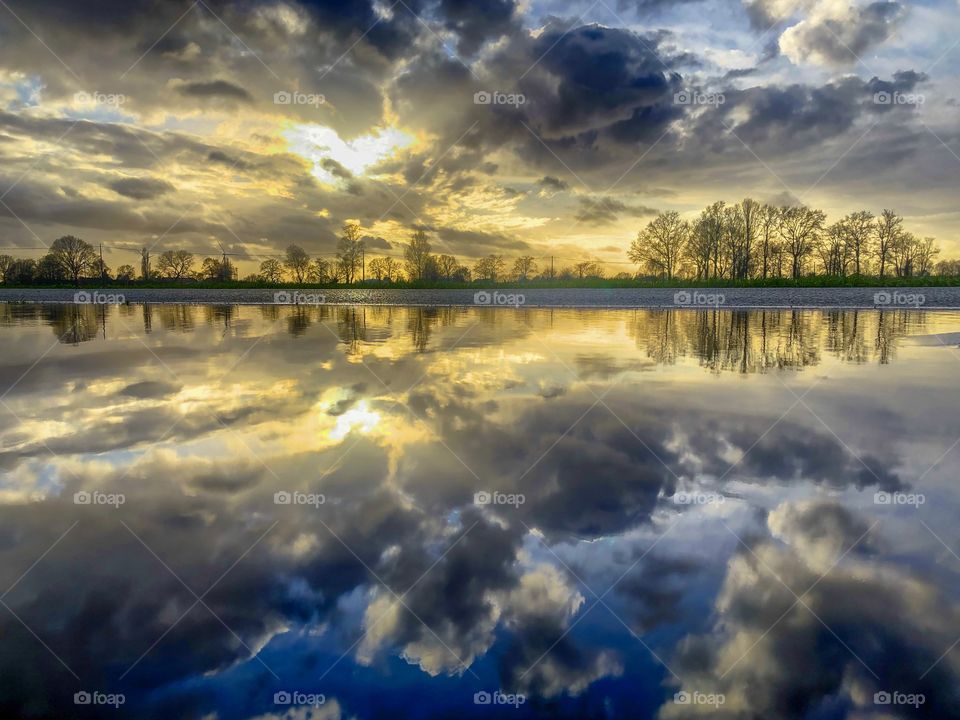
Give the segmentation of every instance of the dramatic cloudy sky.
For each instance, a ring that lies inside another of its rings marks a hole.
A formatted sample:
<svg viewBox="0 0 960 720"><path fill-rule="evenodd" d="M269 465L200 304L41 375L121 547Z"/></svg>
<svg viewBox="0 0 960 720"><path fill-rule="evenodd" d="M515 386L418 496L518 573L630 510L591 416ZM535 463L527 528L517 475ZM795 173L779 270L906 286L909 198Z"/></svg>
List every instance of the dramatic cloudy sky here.
<svg viewBox="0 0 960 720"><path fill-rule="evenodd" d="M960 134L957 129L960 14L956 0L898 2L851 0L583 0L579 2L424 0L230 2L226 0L108 0L97 2L10 0L0 5L0 246L41 247L67 231L106 245L109 264L136 263L131 248L186 249L213 255L219 242L244 257L243 271L294 241L316 254L333 252L337 230L347 219L361 222L373 251L394 254L413 226L429 229L436 249L469 259L491 252L625 261L624 249L638 228L657 210L677 210L691 217L713 200L803 201L824 208L832 217L856 209L897 208L917 234L938 236L948 255L958 251L956 192L960 178ZM478 91L523 95L523 105L475 103ZM723 104L698 102L719 92Z"/></svg>

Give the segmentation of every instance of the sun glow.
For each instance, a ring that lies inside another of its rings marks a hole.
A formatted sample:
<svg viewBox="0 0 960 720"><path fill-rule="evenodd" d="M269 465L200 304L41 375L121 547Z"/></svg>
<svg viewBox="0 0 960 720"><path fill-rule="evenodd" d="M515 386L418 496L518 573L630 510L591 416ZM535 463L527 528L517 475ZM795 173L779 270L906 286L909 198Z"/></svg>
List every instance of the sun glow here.
<svg viewBox="0 0 960 720"><path fill-rule="evenodd" d="M344 141L333 128L314 124L295 125L283 133L292 151L313 163L313 175L323 182L329 184L336 184L339 180L346 179L338 165L355 175L364 175L369 168L390 157L397 151L414 143L413 137L395 127L378 128L374 132Z"/></svg>
<svg viewBox="0 0 960 720"><path fill-rule="evenodd" d="M353 408L345 412L338 417L335 427L329 433L330 439L341 440L352 431L357 431L363 434L369 433L376 427L380 420L380 415L369 410L366 401L361 401Z"/></svg>

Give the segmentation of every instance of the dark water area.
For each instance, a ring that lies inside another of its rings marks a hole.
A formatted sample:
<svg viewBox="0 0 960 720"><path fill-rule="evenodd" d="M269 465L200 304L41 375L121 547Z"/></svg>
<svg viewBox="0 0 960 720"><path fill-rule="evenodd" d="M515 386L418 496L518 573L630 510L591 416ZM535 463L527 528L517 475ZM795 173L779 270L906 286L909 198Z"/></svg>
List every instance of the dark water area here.
<svg viewBox="0 0 960 720"><path fill-rule="evenodd" d="M960 313L950 311L585 309L355 306L6 304L0 312L0 718L378 719L383 718L960 718L960 489Z"/></svg>

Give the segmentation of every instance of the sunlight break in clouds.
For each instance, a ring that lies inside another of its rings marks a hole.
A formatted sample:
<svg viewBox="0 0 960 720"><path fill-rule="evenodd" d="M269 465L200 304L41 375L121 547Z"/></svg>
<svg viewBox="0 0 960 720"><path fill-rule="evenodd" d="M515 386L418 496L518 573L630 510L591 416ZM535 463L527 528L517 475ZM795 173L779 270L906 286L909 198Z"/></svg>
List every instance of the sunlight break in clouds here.
<svg viewBox="0 0 960 720"><path fill-rule="evenodd" d="M337 183L336 165L324 164L324 160L333 160L354 175L363 175L370 168L382 161L391 157L399 150L412 144L415 139L397 128L376 128L370 133L351 140L343 140L334 129L319 125L305 124L295 126L282 134L289 143L290 150L313 163L312 174L322 182L333 185Z"/></svg>

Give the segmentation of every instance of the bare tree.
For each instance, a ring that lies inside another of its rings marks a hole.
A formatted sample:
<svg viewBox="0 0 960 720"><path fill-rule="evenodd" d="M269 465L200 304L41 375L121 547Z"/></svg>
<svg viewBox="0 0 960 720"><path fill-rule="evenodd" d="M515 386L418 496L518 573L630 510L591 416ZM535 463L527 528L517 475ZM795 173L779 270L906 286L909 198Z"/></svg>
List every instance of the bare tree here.
<svg viewBox="0 0 960 720"><path fill-rule="evenodd" d="M151 258L149 249L145 247L140 250L141 259L140 263L141 279L146 281L152 278Z"/></svg>
<svg viewBox="0 0 960 720"><path fill-rule="evenodd" d="M447 280L453 279L456 275L460 264L454 256L450 255L439 255L436 260L436 267L439 278Z"/></svg>
<svg viewBox="0 0 960 720"><path fill-rule="evenodd" d="M879 274L881 278L885 276L887 265L894 247L900 240L903 233L903 218L891 210L884 209L877 221L875 227L876 244L874 249L879 265Z"/></svg>
<svg viewBox="0 0 960 720"><path fill-rule="evenodd" d="M281 262L274 258L269 258L261 263L259 271L262 278L265 282L276 284L282 282L283 278L283 266Z"/></svg>
<svg viewBox="0 0 960 720"><path fill-rule="evenodd" d="M746 198L736 207L738 228L742 234L742 240L738 245L738 251L733 260L733 273L736 278L745 279L750 276L752 269L752 256L754 241L759 231L759 227L762 223L762 210L760 204L750 198Z"/></svg>
<svg viewBox="0 0 960 720"><path fill-rule="evenodd" d="M776 242L776 236L779 230L780 222L780 209L774 206L765 203L760 209L758 215L758 235L761 245L762 262L761 267L761 278L766 279L770 270L771 248L772 244Z"/></svg>
<svg viewBox="0 0 960 720"><path fill-rule="evenodd" d="M356 223L346 223L342 226L341 235L337 247L337 263L346 283L352 283L363 270L363 265L364 246L361 237L361 226Z"/></svg>
<svg viewBox="0 0 960 720"><path fill-rule="evenodd" d="M505 270L505 263L502 256L491 254L478 260L475 264L474 269L474 273L477 278L496 282L498 278L502 276Z"/></svg>
<svg viewBox="0 0 960 720"><path fill-rule="evenodd" d="M303 248L295 244L291 244L286 248L285 257L283 263L292 276L294 281L299 284L304 282L308 273L310 262L310 257Z"/></svg>
<svg viewBox="0 0 960 720"><path fill-rule="evenodd" d="M537 264L535 258L531 256L522 256L514 262L512 273L517 280L522 282L535 275L537 271Z"/></svg>
<svg viewBox="0 0 960 720"><path fill-rule="evenodd" d="M68 235L54 240L49 249L49 253L55 262L60 266L67 277L72 280L75 285L79 287L79 279L88 269L93 269L98 258L92 245L83 240L72 235Z"/></svg>
<svg viewBox="0 0 960 720"><path fill-rule="evenodd" d="M643 229L632 243L627 254L631 261L646 268L650 272L672 279L678 271L690 234L690 225L682 220L678 212L668 212L660 214Z"/></svg>
<svg viewBox="0 0 960 720"><path fill-rule="evenodd" d="M866 210L848 214L843 221L846 232L846 243L849 249L854 267L854 275L862 275L866 264L867 256L871 253L871 243L875 233L875 216Z"/></svg>
<svg viewBox="0 0 960 720"><path fill-rule="evenodd" d="M785 249L791 259L791 275L795 280L802 276L804 261L813 250L822 232L826 217L825 212L818 210L814 210L805 206L787 207L782 212L781 232L785 245Z"/></svg>
<svg viewBox="0 0 960 720"><path fill-rule="evenodd" d="M12 256L3 253L0 257L0 282L6 283L8 273L15 260Z"/></svg>
<svg viewBox="0 0 960 720"><path fill-rule="evenodd" d="M158 260L158 270L167 277L176 280L182 279L190 276L194 262L194 255L188 251L184 250L171 251L171 250L161 253Z"/></svg>
<svg viewBox="0 0 960 720"><path fill-rule="evenodd" d="M940 249L936 244L935 238L927 237L918 243L918 247L915 257L915 269L917 275L925 276L930 274L933 270L935 257L940 254Z"/></svg>
<svg viewBox="0 0 960 720"><path fill-rule="evenodd" d="M407 274L411 282L425 279L430 269L431 245L424 230L416 230L404 250L404 256Z"/></svg>

